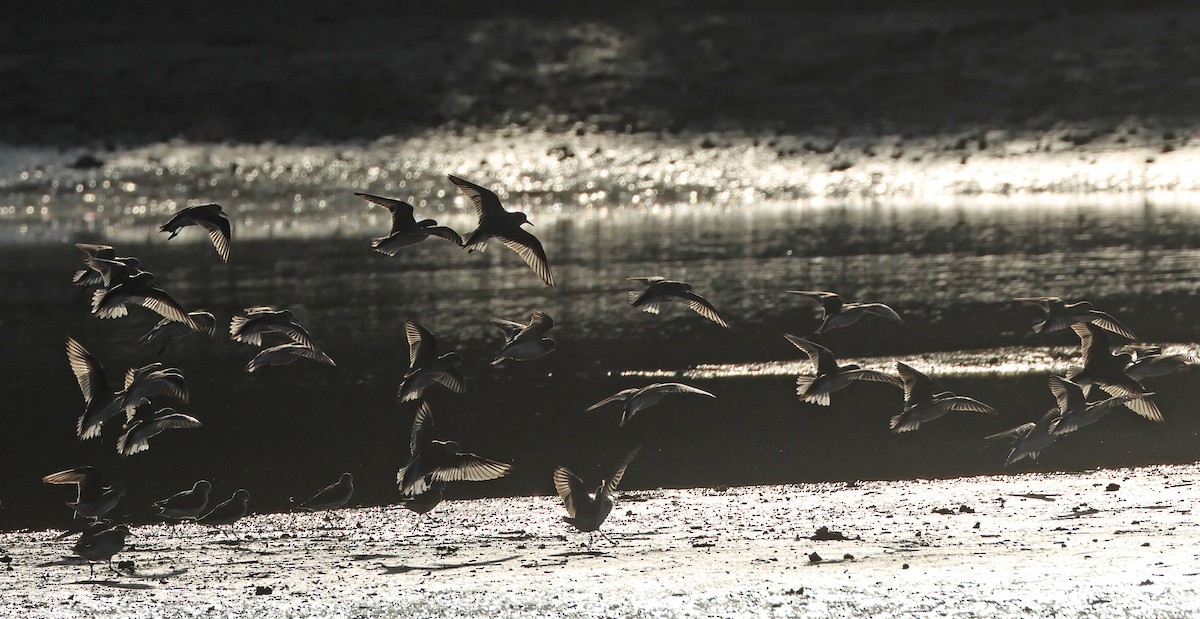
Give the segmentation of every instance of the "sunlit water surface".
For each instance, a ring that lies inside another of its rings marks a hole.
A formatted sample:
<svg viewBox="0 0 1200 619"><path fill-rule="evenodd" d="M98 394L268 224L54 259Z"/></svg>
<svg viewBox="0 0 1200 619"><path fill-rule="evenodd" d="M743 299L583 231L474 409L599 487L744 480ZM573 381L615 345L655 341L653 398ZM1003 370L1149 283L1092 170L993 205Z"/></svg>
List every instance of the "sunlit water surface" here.
<svg viewBox="0 0 1200 619"><path fill-rule="evenodd" d="M1196 353L1200 213L1190 199L1173 194L982 196L882 189L784 162L753 146L702 149L595 137L583 144L550 136L528 137L510 146L496 136L338 148L166 145L112 155L98 168L67 168L78 154L7 150L0 159L0 269L8 291L0 301L0 333L7 342L1 389L10 412L0 527L63 523L62 490L39 485L41 474L91 463L131 488L121 509L134 518L149 517L149 503L207 477L222 494L247 487L255 510L285 509L288 497L314 490L351 470L362 504L394 502L394 473L405 461L413 408L393 401L408 360L402 322L416 317L466 360L467 393L432 395L438 437L517 466L503 481L456 486L457 495L546 493L554 465L589 467L614 461L635 444L667 454L674 465L643 473L644 486L696 486L840 479L962 475L1002 471L1007 448L980 438L1034 419L1054 404L1045 377L1078 361L1073 333L1032 334L1037 310L1011 301L1014 296L1047 295L1091 299L1150 342L1167 343L1169 353ZM186 308L214 311L223 326L242 307L269 304L292 308L338 367L299 363L252 378L242 370L255 351L225 338L179 340L163 353L134 343L157 319L140 309L121 321L101 321L89 315L86 293L69 285L81 241L109 243L138 258ZM812 368L782 335L811 333L819 316L790 289L830 289L851 300L885 301L905 317L904 325L869 321L822 336L838 356L891 372L896 359L930 372L939 387L981 399L1001 412L997 417L951 415L908 435L891 435L886 421L902 407L899 390L869 382L836 394L829 409L799 403L793 377ZM78 443L73 426L84 405L62 350L67 336L78 338L114 375L155 360L180 368L188 378L192 402L177 407L204 420L204 429L162 434L149 452L121 461L113 448L117 428L107 428L102 440ZM368 239L387 233L387 215L352 196L359 190L411 200L419 214L466 233L474 223L471 209L443 177L448 172L497 188L509 207L527 212L547 250L559 288L546 289L514 253L500 246L472 255L434 238L390 258L371 252ZM1046 450L1040 468L1070 468L1197 460L1196 376L1187 371L1148 381L1168 420L1157 426L1130 414L1117 415ZM733 329L723 330L679 305L655 317L628 308L626 277L657 274L689 281L727 317ZM553 315L559 351L539 361L491 367L502 340L487 318L523 319L538 307ZM619 407L585 414L587 406L618 390L664 379L688 381L717 395L716 400L669 399L618 430ZM179 207L209 201L223 203L235 222L232 260L222 265L201 230L189 229L168 244L156 227ZM851 182L839 200L827 185Z"/></svg>

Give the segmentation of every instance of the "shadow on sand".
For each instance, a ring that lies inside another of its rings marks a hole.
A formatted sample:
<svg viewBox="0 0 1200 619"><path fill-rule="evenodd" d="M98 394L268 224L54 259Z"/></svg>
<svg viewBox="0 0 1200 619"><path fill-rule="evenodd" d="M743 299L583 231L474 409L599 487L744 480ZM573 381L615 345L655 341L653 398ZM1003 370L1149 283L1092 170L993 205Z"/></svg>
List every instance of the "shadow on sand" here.
<svg viewBox="0 0 1200 619"><path fill-rule="evenodd" d="M519 558L521 555L513 555L503 558L486 561L471 561L453 564L441 564L434 566L420 566L398 565L394 566L380 565L384 569L383 574L402 574L414 571L427 571L431 572L465 568L469 568L492 565L503 563Z"/></svg>

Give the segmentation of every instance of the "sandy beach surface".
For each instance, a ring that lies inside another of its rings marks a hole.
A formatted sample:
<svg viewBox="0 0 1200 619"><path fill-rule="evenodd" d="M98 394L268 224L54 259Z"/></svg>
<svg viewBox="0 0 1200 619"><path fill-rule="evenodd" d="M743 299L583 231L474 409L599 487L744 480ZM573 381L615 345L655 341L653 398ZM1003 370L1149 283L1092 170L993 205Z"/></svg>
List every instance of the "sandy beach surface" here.
<svg viewBox="0 0 1200 619"><path fill-rule="evenodd" d="M560 520L563 511L556 496L446 502L414 529L415 515L396 506L341 510L332 515L262 514L239 522L240 541L193 525L136 527L128 548L114 559L133 563L117 574L100 564L93 579L56 530L2 534L1 614L28 617L336 616L341 617L501 616L974 616L1185 617L1199 612L1195 483L1200 466L1186 465L1057 474L682 490L624 492L605 528L618 545L597 538L594 546ZM812 540L821 527L846 540Z"/></svg>

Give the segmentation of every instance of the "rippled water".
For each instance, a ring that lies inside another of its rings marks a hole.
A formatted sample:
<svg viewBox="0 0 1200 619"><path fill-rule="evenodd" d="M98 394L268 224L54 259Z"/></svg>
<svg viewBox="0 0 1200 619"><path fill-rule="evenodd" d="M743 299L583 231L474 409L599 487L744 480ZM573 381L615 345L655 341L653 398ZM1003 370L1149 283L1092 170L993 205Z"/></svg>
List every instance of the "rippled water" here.
<svg viewBox="0 0 1200 619"><path fill-rule="evenodd" d="M1007 450L979 438L1035 418L1053 403L1044 379L1075 355L1073 334L1033 335L1036 311L1011 301L1012 296L1047 294L1092 299L1147 340L1195 352L1200 221L1194 202L1165 196L920 198L919 192L870 198L858 184L842 202L815 188L814 172L768 165L769 152L750 145L706 149L618 140L595 145L536 135L507 148L467 138L338 149L168 145L112 155L99 169L66 169L78 153L8 152L0 160L0 270L9 292L0 302L0 333L10 345L2 362L10 425L1 445L14 461L2 478L0 527L62 523L61 489L41 487L38 476L67 467L93 463L132 489L122 508L135 519L149 516L148 504L201 478L251 490L254 510L284 509L288 498L352 470L365 505L397 500L392 478L405 459L413 408L393 402L406 363L403 320L414 316L466 359L467 394L433 396L439 438L456 438L465 448L517 465L511 477L489 484L460 484L458 495L548 493L550 470L565 462L581 469L615 459L634 443L669 454L677 466L642 473L647 485L684 486L972 474L1001 471ZM80 241L105 242L137 257L184 306L212 310L224 324L242 306L273 304L292 308L338 367L300 363L251 379L241 369L255 351L222 337L173 343L160 360L183 369L194 397L183 409L205 421L205 429L160 435L149 452L119 461L111 445L116 433L80 445L73 432L83 404L62 350L67 335L77 338L115 374L159 358L133 342L156 321L144 311L117 322L89 317L85 293L69 285ZM806 367L782 333L805 333L817 324L813 309L786 289L835 289L849 299L885 301L906 317L904 326L867 321L822 339L837 354L887 368L897 358L930 370L940 387L989 401L1000 417L947 416L911 436L891 435L885 422L900 410L897 390L871 383L837 394L828 410L797 401L792 375ZM546 289L516 255L501 246L471 255L435 238L390 258L370 252L368 240L387 231L387 214L354 198L353 190L411 199L420 214L467 232L474 217L443 174L455 173L500 189L508 205L528 212L561 285ZM1061 442L1042 457L1047 468L1196 460L1195 376L1186 372L1153 380L1167 423L1159 427L1127 414ZM726 331L679 306L652 317L627 307L628 277L655 274L689 281L725 315L734 329ZM501 342L488 317L522 319L537 307L554 315L559 352L542 360L494 368L488 364ZM618 431L619 410L582 412L604 396L659 376L680 377L718 395L714 401L667 400ZM230 265L220 263L203 233L193 228L169 243L155 229L174 210L197 201L219 201L233 214L235 237Z"/></svg>

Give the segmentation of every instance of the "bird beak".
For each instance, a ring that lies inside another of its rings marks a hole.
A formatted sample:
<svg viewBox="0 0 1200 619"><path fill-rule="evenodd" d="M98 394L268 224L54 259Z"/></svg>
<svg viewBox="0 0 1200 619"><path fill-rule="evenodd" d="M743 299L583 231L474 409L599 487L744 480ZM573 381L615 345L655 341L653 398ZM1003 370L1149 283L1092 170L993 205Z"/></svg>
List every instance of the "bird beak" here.
<svg viewBox="0 0 1200 619"><path fill-rule="evenodd" d="M524 223L528 223L531 227L536 225L531 222L527 221Z"/></svg>

